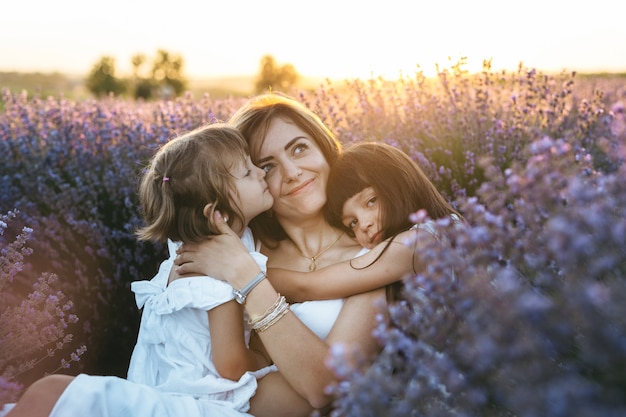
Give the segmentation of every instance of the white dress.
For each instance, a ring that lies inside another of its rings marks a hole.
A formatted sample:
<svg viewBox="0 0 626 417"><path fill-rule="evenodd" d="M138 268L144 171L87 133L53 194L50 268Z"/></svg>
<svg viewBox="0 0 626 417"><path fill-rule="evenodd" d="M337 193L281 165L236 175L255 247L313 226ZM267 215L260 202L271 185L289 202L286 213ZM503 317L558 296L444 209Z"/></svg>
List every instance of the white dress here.
<svg viewBox="0 0 626 417"><path fill-rule="evenodd" d="M188 307L200 305L208 309L214 307L222 297L232 299L232 287L228 286L228 292L222 286L223 282L205 277L178 280L166 287L174 251L169 259L164 261L154 279L148 282L132 283L139 306L142 302L144 307L137 345L132 356L127 379L109 376L78 375L64 391L51 412L50 417L88 416L99 417L171 417L248 416L249 400L256 391L256 379L277 370L275 366L268 367L256 373L247 373L238 381L231 381L219 377L209 359L210 343L208 328L199 324L209 321L205 310L193 318L185 316L189 323L181 327L181 320L173 318ZM292 304L291 311L322 339L327 336L335 322L344 303L343 299L315 301ZM197 289L201 292L210 288L217 291L206 300L198 295ZM164 341L169 341L181 351L167 351ZM168 337L186 333L183 339L173 341ZM206 286L197 282L202 279L212 284ZM191 332L200 330L206 337ZM191 370L193 365L199 370ZM163 329L151 332L150 329Z"/></svg>
<svg viewBox="0 0 626 417"><path fill-rule="evenodd" d="M230 284L207 276L201 276L178 279L168 284L169 273L179 244L168 242L170 258L162 264L156 276L151 281L139 281L131 283L131 289L135 294L138 307L143 309L137 342L131 357L127 380L154 387L162 392L186 393L198 398L227 402L239 411L246 411L249 407L249 400L256 390L256 377L247 371L237 382L220 377L211 358L211 344L207 311L234 299L233 289ZM255 250L253 236L247 228L242 237L243 242L261 269L265 272L267 258Z"/></svg>

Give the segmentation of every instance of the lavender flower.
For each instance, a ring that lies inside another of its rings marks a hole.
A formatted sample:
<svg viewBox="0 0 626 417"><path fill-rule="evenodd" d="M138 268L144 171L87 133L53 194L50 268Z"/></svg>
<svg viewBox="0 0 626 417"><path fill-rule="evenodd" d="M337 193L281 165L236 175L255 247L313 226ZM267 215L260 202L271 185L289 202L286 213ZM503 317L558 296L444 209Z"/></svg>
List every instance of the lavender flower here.
<svg viewBox="0 0 626 417"><path fill-rule="evenodd" d="M314 91L297 91L293 95L317 113L344 144L365 140L387 142L408 153L469 222L464 229L438 222L437 230L447 243L429 246L417 254L427 267L422 274L406 279L404 301L380 310L374 332L383 352L371 368L357 352L335 347L329 363L343 379L330 390L338 396L335 405L337 415L458 415L623 415L625 313L623 308L626 239L624 175L623 81L588 80L573 73L549 75L521 66L514 72L494 72L487 61L482 72L470 75L463 60L429 78L420 71L393 81L383 79L328 81ZM242 103L242 99L215 100L207 96L194 101L190 95L168 101L134 102L113 98L75 102L62 98L31 97L4 89L0 117L0 214L0 261L0 303L12 319L1 319L0 392L12 397L25 383L23 370L35 368L33 379L58 366L95 374L125 375L140 317L128 286L132 280L151 278L165 255L165 247L137 242L133 232L141 222L136 193L138 176L155 149L177 134L206 123L228 119ZM40 349L42 356L17 354L25 347ZM413 222L425 221L423 214L416 213Z"/></svg>

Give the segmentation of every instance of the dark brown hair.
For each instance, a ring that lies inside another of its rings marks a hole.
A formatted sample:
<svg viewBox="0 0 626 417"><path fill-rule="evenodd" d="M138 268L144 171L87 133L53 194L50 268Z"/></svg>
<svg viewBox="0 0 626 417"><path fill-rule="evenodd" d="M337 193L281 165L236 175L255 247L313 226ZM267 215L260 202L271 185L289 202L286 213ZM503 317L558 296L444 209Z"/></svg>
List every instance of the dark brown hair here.
<svg viewBox="0 0 626 417"><path fill-rule="evenodd" d="M436 219L458 213L443 197L417 164L402 150L382 142L362 142L347 147L331 169L328 181L327 190L328 199L325 210L325 214L330 224L347 232L354 237L354 233L341 223L343 206L347 200L367 187L372 187L376 193L381 209L381 222L384 233L383 240L393 236L413 226L408 215L424 208L431 219Z"/></svg>
<svg viewBox="0 0 626 417"><path fill-rule="evenodd" d="M412 226L409 215L421 209L425 209L432 220L452 215L460 216L456 210L447 202L417 164L402 150L381 142L361 142L346 148L331 170L328 181L327 190L328 198L324 214L331 225L346 231L350 236L354 237L354 232L342 223L343 206L347 200L366 188L372 187L376 193L380 207L380 220L383 233L383 240L393 237ZM392 302L401 299L403 283L399 281L386 286L387 301ZM389 246L390 240L381 253L372 263L377 262Z"/></svg>

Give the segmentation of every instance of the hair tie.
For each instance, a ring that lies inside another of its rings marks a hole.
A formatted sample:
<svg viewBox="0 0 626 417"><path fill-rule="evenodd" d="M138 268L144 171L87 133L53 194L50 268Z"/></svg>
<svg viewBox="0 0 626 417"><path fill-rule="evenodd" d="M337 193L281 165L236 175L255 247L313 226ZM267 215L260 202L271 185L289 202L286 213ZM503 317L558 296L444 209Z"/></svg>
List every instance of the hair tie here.
<svg viewBox="0 0 626 417"><path fill-rule="evenodd" d="M165 182L169 181L170 179L169 177L163 176L162 181Z"/></svg>

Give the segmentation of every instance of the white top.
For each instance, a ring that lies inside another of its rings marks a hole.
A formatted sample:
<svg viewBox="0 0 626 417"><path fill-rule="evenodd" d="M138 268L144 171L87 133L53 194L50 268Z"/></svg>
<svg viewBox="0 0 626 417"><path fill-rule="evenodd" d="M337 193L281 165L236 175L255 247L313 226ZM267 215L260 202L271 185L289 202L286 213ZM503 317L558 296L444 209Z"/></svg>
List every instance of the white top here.
<svg viewBox="0 0 626 417"><path fill-rule="evenodd" d="M131 288L135 295L138 307L143 309L137 342L131 357L127 380L154 387L161 391L191 394L215 400L228 401L243 405L256 391L256 379L252 373L245 373L237 382L220 377L211 359L212 347L209 330L208 311L217 306L234 299L233 288L226 282L207 276L197 276L178 279L167 284L177 247L181 244L169 241L170 258L162 263L156 276L151 281L136 281L131 284ZM261 269L266 272L266 257L255 250L253 236L248 228L243 235L242 240Z"/></svg>
<svg viewBox="0 0 626 417"><path fill-rule="evenodd" d="M209 416L232 417L248 416L249 400L256 390L256 378L276 370L275 365L254 373L247 373L238 381L230 381L218 377L209 358L210 344L208 333L208 316L205 310L233 298L232 289L222 282L206 277L176 280L167 288L167 279L176 248L170 245L171 257L160 266L159 273L149 282L133 283L132 289L136 294L138 305L143 305L144 311L138 340L129 369L129 380L108 376L78 375L62 394L51 412L50 417L82 416L99 417L205 417ZM334 324L345 300L326 300L322 301L310 301L291 305L291 309L303 322L321 338L325 338ZM251 249L252 235L244 234L244 243ZM10 406L0 412L0 416L9 410ZM364 248L357 256L368 251ZM201 335L193 332L201 329ZM198 314L193 313L194 308L198 310Z"/></svg>

